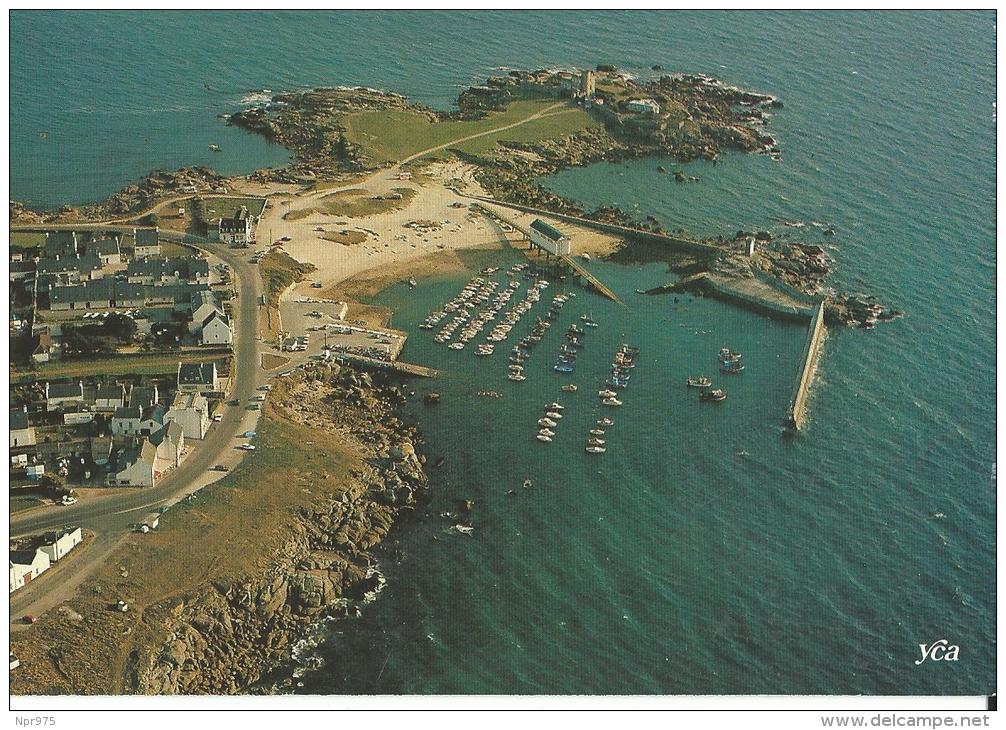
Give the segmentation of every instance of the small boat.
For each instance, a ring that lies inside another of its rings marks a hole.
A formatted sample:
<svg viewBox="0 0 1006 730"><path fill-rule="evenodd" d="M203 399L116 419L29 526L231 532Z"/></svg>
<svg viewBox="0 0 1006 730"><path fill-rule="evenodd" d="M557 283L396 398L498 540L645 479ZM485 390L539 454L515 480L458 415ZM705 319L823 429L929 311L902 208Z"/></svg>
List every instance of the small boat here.
<svg viewBox="0 0 1006 730"><path fill-rule="evenodd" d="M565 392L576 392L578 387L574 384L566 384L561 386L561 390Z"/></svg>
<svg viewBox="0 0 1006 730"><path fill-rule="evenodd" d="M546 417L544 417L538 420L538 425L544 427L554 427L557 425L556 421Z"/></svg>
<svg viewBox="0 0 1006 730"><path fill-rule="evenodd" d="M588 432L592 435L597 436L601 436L605 435L605 429L596 428L592 429Z"/></svg>
<svg viewBox="0 0 1006 730"><path fill-rule="evenodd" d="M545 417L554 420L559 420L563 417L562 414L554 411L548 411Z"/></svg>
<svg viewBox="0 0 1006 730"><path fill-rule="evenodd" d="M533 482L530 478L526 478L523 482L523 488L527 489L533 486Z"/></svg>
<svg viewBox="0 0 1006 730"><path fill-rule="evenodd" d="M688 387L703 388L709 387L712 383L710 379L703 376L697 377L688 377L686 383Z"/></svg>
<svg viewBox="0 0 1006 730"><path fill-rule="evenodd" d="M739 374L743 372L746 366L738 362L730 362L728 363L723 363L720 368L720 371L725 374Z"/></svg>
<svg viewBox="0 0 1006 730"><path fill-rule="evenodd" d="M563 406L557 402L553 402L549 404L546 404L545 408L549 410L560 411L564 410L564 406Z"/></svg>
<svg viewBox="0 0 1006 730"><path fill-rule="evenodd" d="M539 434L545 435L551 437L555 437L555 431L548 428L540 428L538 431Z"/></svg>
<svg viewBox="0 0 1006 730"><path fill-rule="evenodd" d="M552 443L552 437L541 433L538 433L536 436L537 440L547 443Z"/></svg>
<svg viewBox="0 0 1006 730"><path fill-rule="evenodd" d="M606 442L602 439L598 438L590 438L587 442L588 445L593 446L604 446Z"/></svg>
<svg viewBox="0 0 1006 730"><path fill-rule="evenodd" d="M622 401L621 401L616 398L605 398L602 402L603 405L613 407L617 407L622 405Z"/></svg>
<svg viewBox="0 0 1006 730"><path fill-rule="evenodd" d="M526 380L526 376L520 373L511 373L507 376L509 380L516 382L521 382Z"/></svg>
<svg viewBox="0 0 1006 730"><path fill-rule="evenodd" d="M726 399L727 395L726 391L719 389L715 389L701 392L699 396L700 401L720 402Z"/></svg>
<svg viewBox="0 0 1006 730"><path fill-rule="evenodd" d="M602 398L612 398L617 396L617 393L614 391L606 389L598 391L598 396Z"/></svg>
<svg viewBox="0 0 1006 730"><path fill-rule="evenodd" d="M719 353L719 359L721 363L738 362L740 361L742 357L741 353L732 351L728 348L722 348Z"/></svg>
<svg viewBox="0 0 1006 730"><path fill-rule="evenodd" d="M614 421L610 418L606 417L603 417L597 421L597 425L605 427L609 427L614 425Z"/></svg>
<svg viewBox="0 0 1006 730"><path fill-rule="evenodd" d="M212 151L217 152L221 152L222 150L220 146L216 144L209 144L209 149Z"/></svg>
<svg viewBox="0 0 1006 730"><path fill-rule="evenodd" d="M417 286L417 282L415 278L414 277L410 277L407 282L410 288L414 288Z"/></svg>
<svg viewBox="0 0 1006 730"><path fill-rule="evenodd" d="M595 446L587 445L584 450L588 453L597 454L606 452L606 448L602 446Z"/></svg>
<svg viewBox="0 0 1006 730"><path fill-rule="evenodd" d="M449 343L448 348L454 350L461 350L465 347L463 342L454 342L450 344Z"/></svg>
<svg viewBox="0 0 1006 730"><path fill-rule="evenodd" d="M564 363L558 363L553 366L553 370L557 372L566 373L570 373L574 371L574 367L572 365Z"/></svg>

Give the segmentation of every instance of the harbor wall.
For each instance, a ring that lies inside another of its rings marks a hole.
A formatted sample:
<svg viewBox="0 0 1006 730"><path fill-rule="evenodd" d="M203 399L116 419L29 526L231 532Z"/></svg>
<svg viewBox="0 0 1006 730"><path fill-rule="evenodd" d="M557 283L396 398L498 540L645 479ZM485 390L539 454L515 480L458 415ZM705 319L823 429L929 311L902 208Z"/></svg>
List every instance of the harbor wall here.
<svg viewBox="0 0 1006 730"><path fill-rule="evenodd" d="M808 330L807 341L804 349L802 365L791 399L788 415L788 425L795 430L802 428L806 410L806 403L810 387L814 376L821 347L826 332L825 321L825 307L823 301L818 306Z"/></svg>
<svg viewBox="0 0 1006 730"><path fill-rule="evenodd" d="M692 288L698 289L714 297L728 301L768 316L787 320L808 321L814 317L816 311L814 306L817 302L810 302L805 306L789 305L735 289L705 274L701 273L688 278L675 285L671 290L678 290Z"/></svg>
<svg viewBox="0 0 1006 730"><path fill-rule="evenodd" d="M663 234L614 224L604 223L581 217L558 213L523 205L501 201L483 196L468 196L487 203L545 217L549 217L573 224L578 225L629 239L650 243L657 243L667 245L692 253L713 256L726 252L727 248L690 239Z"/></svg>

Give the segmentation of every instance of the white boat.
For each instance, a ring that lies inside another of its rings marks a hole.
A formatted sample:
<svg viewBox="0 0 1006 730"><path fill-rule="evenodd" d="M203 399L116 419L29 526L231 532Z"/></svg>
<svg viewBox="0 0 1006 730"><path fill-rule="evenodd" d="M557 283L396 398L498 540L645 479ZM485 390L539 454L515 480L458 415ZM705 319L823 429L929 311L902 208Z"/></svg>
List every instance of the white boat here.
<svg viewBox="0 0 1006 730"><path fill-rule="evenodd" d="M519 382L526 380L526 376L520 373L510 373L507 378L512 381Z"/></svg>
<svg viewBox="0 0 1006 730"><path fill-rule="evenodd" d="M558 424L555 421L549 418L542 418L538 420L538 426L549 427L554 427Z"/></svg>
<svg viewBox="0 0 1006 730"><path fill-rule="evenodd" d="M612 398L606 398L602 400L602 404L606 406L617 407L622 405L622 402L616 398L610 397Z"/></svg>
<svg viewBox="0 0 1006 730"><path fill-rule="evenodd" d="M561 390L565 392L576 392L578 387L574 384L566 384L561 386Z"/></svg>
<svg viewBox="0 0 1006 730"><path fill-rule="evenodd" d="M454 350L460 350L464 348L464 343L460 342L454 342L450 344L449 343L448 348Z"/></svg>
<svg viewBox="0 0 1006 730"><path fill-rule="evenodd" d="M556 402L546 405L546 409L557 411L562 411L565 407Z"/></svg>
<svg viewBox="0 0 1006 730"><path fill-rule="evenodd" d="M560 413L553 411L547 411L545 415L551 419L558 420L564 417Z"/></svg>
<svg viewBox="0 0 1006 730"><path fill-rule="evenodd" d="M551 443L553 439L549 436L540 433L536 435L537 440L547 443Z"/></svg>
<svg viewBox="0 0 1006 730"><path fill-rule="evenodd" d="M594 428L596 429L592 429L588 432L592 435L597 436L601 436L605 435L605 430L600 428Z"/></svg>
<svg viewBox="0 0 1006 730"><path fill-rule="evenodd" d="M606 448L602 446L591 446L589 445L584 448L587 453L597 454L606 452Z"/></svg>
<svg viewBox="0 0 1006 730"><path fill-rule="evenodd" d="M598 396L602 398L613 398L617 396L617 393L611 390L606 389L598 391Z"/></svg>
<svg viewBox="0 0 1006 730"><path fill-rule="evenodd" d="M606 427L614 425L614 421L607 417L603 417L597 421L597 425Z"/></svg>
<svg viewBox="0 0 1006 730"><path fill-rule="evenodd" d="M547 428L541 428L538 432L539 434L551 437L555 437L555 432Z"/></svg>
<svg viewBox="0 0 1006 730"><path fill-rule="evenodd" d="M586 442L590 446L604 446L605 442L603 439L597 438L591 438Z"/></svg>

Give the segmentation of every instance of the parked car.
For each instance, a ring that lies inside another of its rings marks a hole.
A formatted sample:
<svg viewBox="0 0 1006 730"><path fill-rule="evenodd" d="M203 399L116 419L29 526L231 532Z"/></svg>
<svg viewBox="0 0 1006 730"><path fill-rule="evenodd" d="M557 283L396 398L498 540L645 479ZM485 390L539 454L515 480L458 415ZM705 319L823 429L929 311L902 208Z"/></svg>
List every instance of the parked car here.
<svg viewBox="0 0 1006 730"><path fill-rule="evenodd" d="M218 413L213 415L212 419L214 422L218 422L222 421L223 417L223 415Z"/></svg>
<svg viewBox="0 0 1006 730"><path fill-rule="evenodd" d="M229 471L229 467L225 465L221 464L217 464L212 467L211 470L221 472L225 472Z"/></svg>
<svg viewBox="0 0 1006 730"><path fill-rule="evenodd" d="M244 444L240 444L237 448L248 451L254 451L256 447L252 444L246 444L248 443Z"/></svg>

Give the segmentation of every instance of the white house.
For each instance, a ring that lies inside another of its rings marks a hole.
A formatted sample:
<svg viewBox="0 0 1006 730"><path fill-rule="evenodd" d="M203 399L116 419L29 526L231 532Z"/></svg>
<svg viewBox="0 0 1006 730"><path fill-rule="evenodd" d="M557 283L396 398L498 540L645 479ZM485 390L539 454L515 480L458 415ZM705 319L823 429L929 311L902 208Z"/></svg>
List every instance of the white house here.
<svg viewBox="0 0 1006 730"><path fill-rule="evenodd" d="M154 486L156 479L155 464L157 457L157 448L149 439L144 439L134 461L117 473L108 478L109 484L113 486Z"/></svg>
<svg viewBox="0 0 1006 730"><path fill-rule="evenodd" d="M230 245L245 246L255 240L253 223L246 207L242 206L233 218L220 218L218 224L218 239L222 242Z"/></svg>
<svg viewBox="0 0 1006 730"><path fill-rule="evenodd" d="M46 382L45 390L46 396L46 405L48 411L58 410L69 404L83 404L83 392L82 381L74 383L52 383Z"/></svg>
<svg viewBox="0 0 1006 730"><path fill-rule="evenodd" d="M69 527L57 532L51 533L46 536L46 542L39 548L48 555L50 561L54 562L68 554L71 550L82 542L82 532L80 527Z"/></svg>
<svg viewBox="0 0 1006 730"><path fill-rule="evenodd" d="M659 103L650 97L643 99L636 99L628 101L626 106L629 111L640 113L647 113L655 115L660 114L661 109Z"/></svg>
<svg viewBox="0 0 1006 730"><path fill-rule="evenodd" d="M164 418L165 423L176 422L182 427L185 439L202 439L208 431L210 426L209 406L205 397L198 393L186 393L178 392Z"/></svg>
<svg viewBox="0 0 1006 730"><path fill-rule="evenodd" d="M33 552L31 550L11 552L9 560L10 572L10 589L11 593L25 585L42 573L49 569L51 563L49 557L40 547Z"/></svg>
<svg viewBox="0 0 1006 730"><path fill-rule="evenodd" d="M21 447L34 446L36 443L36 437L34 428L29 423L27 412L27 408L24 407L20 409L10 408L9 435L9 446L11 449Z"/></svg>
<svg viewBox="0 0 1006 730"><path fill-rule="evenodd" d="M553 226L540 219L535 219L530 226L531 239L534 244L554 255L570 255L571 245L568 237Z"/></svg>
<svg viewBox="0 0 1006 730"><path fill-rule="evenodd" d="M209 316L202 326L201 333L201 345L231 345L233 336L229 318L219 312L215 312Z"/></svg>
<svg viewBox="0 0 1006 730"><path fill-rule="evenodd" d="M134 259L143 258L160 255L159 238L159 231L156 227L152 229L134 229Z"/></svg>
<svg viewBox="0 0 1006 730"><path fill-rule="evenodd" d="M190 304L192 319L189 325L189 331L194 334L200 330L206 320L215 313L222 313L217 303L215 296L212 291L206 290L201 290L192 293Z"/></svg>
<svg viewBox="0 0 1006 730"><path fill-rule="evenodd" d="M155 477L169 468L179 466L184 448L184 434L182 426L176 422L170 422L149 437L150 442L156 447L155 458Z"/></svg>

